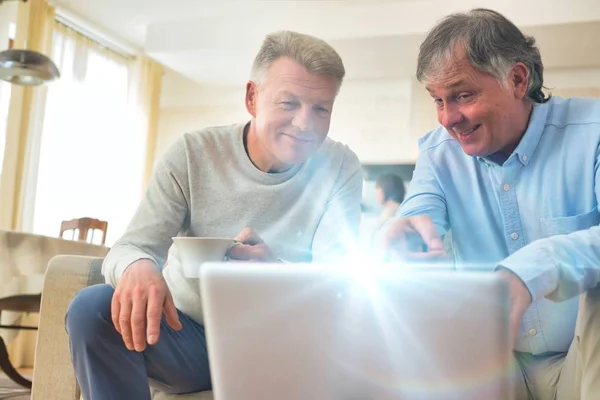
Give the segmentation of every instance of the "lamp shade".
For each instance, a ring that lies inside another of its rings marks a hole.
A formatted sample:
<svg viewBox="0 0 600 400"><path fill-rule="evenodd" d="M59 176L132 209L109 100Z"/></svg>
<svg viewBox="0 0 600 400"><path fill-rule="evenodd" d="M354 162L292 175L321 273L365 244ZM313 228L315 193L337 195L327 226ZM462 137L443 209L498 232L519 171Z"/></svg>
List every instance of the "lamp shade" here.
<svg viewBox="0 0 600 400"><path fill-rule="evenodd" d="M40 85L57 79L60 75L59 70L51 59L41 53L29 50L10 49L0 52L0 79L14 84L30 86Z"/></svg>

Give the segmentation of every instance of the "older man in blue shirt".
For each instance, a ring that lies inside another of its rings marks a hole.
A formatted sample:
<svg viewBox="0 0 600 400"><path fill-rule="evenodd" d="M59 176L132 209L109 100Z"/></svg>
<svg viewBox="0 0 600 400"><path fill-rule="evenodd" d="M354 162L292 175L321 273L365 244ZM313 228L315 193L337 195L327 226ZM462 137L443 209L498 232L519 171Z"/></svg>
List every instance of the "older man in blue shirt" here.
<svg viewBox="0 0 600 400"><path fill-rule="evenodd" d="M542 92L543 64L534 39L523 35L518 28L503 16L491 10L477 9L465 14L449 15L431 30L420 49L417 76L430 93L441 125L420 140L420 153L406 199L399 210L399 216L386 233L388 249L405 257L431 258L444 255L440 237L451 229L454 257L458 268L488 268L506 276L510 283L512 328L516 361L519 367L518 398L570 400L600 398L600 290L598 286L600 267L600 215L598 209L600 190L600 99L575 99L549 98ZM417 234L426 246L415 252L407 247L411 234Z"/></svg>

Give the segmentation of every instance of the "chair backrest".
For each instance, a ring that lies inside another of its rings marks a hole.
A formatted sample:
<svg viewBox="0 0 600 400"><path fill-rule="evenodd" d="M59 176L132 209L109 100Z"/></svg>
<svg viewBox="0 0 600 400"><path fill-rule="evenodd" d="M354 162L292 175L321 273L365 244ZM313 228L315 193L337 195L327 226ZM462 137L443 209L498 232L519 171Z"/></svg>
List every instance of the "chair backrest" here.
<svg viewBox="0 0 600 400"><path fill-rule="evenodd" d="M108 223L94 218L85 217L83 218L74 219L67 221L63 221L61 225L59 237L63 238L64 233L68 231L72 231L71 240L88 241L88 232L91 231L91 236L88 242L93 243L94 232L99 229L102 233L102 237L101 244L104 245L106 237ZM78 237L75 239L75 231L78 231Z"/></svg>

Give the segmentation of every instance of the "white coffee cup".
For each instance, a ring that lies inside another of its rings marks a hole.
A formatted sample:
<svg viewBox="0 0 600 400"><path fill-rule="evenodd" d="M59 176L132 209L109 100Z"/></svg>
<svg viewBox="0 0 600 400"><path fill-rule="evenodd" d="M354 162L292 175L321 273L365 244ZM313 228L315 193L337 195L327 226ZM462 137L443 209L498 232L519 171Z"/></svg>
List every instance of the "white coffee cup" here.
<svg viewBox="0 0 600 400"><path fill-rule="evenodd" d="M199 278L200 270L201 265L207 262L217 262L225 260L229 249L236 243L233 239L225 238L203 237L173 237L175 248L178 254L185 277L190 278Z"/></svg>

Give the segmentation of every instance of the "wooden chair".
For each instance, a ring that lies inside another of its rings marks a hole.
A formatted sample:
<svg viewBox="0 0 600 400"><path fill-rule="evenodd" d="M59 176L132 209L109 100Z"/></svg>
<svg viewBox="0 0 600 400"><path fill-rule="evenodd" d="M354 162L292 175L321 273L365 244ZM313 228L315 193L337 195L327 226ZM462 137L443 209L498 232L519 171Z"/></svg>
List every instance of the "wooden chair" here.
<svg viewBox="0 0 600 400"><path fill-rule="evenodd" d="M93 243L94 232L99 229L102 233L102 237L101 244L104 245L106 237L108 222L86 217L82 218L67 221L63 221L61 225L59 238L63 238L64 232L72 231L72 239L75 240L75 231L78 230L78 236L77 240L82 241L88 241L88 231L92 230L91 234L90 243Z"/></svg>

